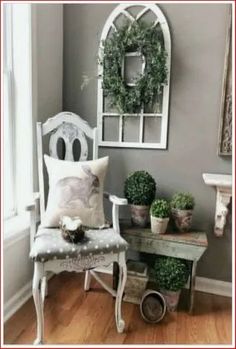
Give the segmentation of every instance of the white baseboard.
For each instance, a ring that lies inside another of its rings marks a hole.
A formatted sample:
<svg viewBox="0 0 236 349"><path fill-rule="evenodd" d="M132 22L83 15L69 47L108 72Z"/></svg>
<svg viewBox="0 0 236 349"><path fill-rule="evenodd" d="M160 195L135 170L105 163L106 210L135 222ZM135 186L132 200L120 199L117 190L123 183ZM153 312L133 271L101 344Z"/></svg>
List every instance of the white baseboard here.
<svg viewBox="0 0 236 349"><path fill-rule="evenodd" d="M232 297L232 283L219 280L212 279L201 277L196 277L196 281L195 290L207 293L212 294L229 297ZM110 267L106 267L96 268L96 271L102 273L108 274L112 274L113 269L109 266ZM190 287L188 285L188 283L186 287Z"/></svg>
<svg viewBox="0 0 236 349"><path fill-rule="evenodd" d="M4 323L19 309L27 302L32 295L32 281L29 281L26 285L22 287L19 291L4 304ZM47 275L47 280L50 280L51 278L54 274L50 272Z"/></svg>
<svg viewBox="0 0 236 349"><path fill-rule="evenodd" d="M4 322L6 322L22 305L26 303L29 298L31 297L32 293L32 281L30 281L23 287L12 297L4 304Z"/></svg>
<svg viewBox="0 0 236 349"><path fill-rule="evenodd" d="M196 277L196 284L195 289L198 291L222 296L231 297L232 297L232 283L219 280L212 279L201 277Z"/></svg>
<svg viewBox="0 0 236 349"><path fill-rule="evenodd" d="M207 293L228 297L232 297L232 283L218 280L201 277L196 277L196 283L195 290ZM32 296L32 292L31 288L33 283L30 281L15 294L4 306L4 323ZM108 268L100 268L97 271L108 274L112 274L112 269ZM49 274L49 278L51 278L53 274Z"/></svg>

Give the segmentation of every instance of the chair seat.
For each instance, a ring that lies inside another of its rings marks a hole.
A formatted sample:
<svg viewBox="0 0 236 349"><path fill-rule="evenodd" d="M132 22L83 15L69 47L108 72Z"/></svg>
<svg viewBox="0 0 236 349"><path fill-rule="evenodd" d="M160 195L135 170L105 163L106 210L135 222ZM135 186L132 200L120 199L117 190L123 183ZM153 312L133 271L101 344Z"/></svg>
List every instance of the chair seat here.
<svg viewBox="0 0 236 349"><path fill-rule="evenodd" d="M37 233L29 256L34 260L44 262L55 259L64 259L82 257L92 255L116 253L118 252L125 251L128 247L128 243L118 234L111 228L99 230L93 229L86 231L83 240L76 244L65 241L62 236L60 229L39 228Z"/></svg>

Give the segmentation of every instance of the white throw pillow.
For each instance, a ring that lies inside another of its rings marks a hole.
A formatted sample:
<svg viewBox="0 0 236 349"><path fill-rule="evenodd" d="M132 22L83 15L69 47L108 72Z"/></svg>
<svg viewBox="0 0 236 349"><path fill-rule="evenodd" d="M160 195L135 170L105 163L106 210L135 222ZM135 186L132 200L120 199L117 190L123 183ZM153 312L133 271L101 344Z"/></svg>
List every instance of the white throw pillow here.
<svg viewBox="0 0 236 349"><path fill-rule="evenodd" d="M49 193L46 211L41 224L44 227L58 227L59 223L61 217L66 215L72 217L79 216L84 226L101 228L105 223L103 204L103 195L104 181L108 165L108 157L106 157L91 161L75 162L60 160L44 155L44 156L49 178Z"/></svg>

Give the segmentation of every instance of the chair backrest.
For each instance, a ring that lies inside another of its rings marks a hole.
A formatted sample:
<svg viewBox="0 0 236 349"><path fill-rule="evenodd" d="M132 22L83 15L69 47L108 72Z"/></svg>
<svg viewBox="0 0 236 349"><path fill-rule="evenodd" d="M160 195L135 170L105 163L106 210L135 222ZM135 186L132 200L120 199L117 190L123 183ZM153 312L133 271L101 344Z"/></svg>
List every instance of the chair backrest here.
<svg viewBox="0 0 236 349"><path fill-rule="evenodd" d="M45 189L44 185L45 179L43 168L44 168L43 149L43 137L49 134L49 149L48 154L52 157L59 158L59 151L58 142L64 142L64 154L65 152L64 160L71 161L75 161L73 150L75 141L80 143L80 154L79 161L84 161L88 159L88 147L87 138L91 139L93 143L93 159L96 159L98 155L97 128L91 128L88 123L79 116L70 112L62 112L49 119L44 123L37 122L37 144L38 166L39 189L40 195L40 210L41 220L45 210Z"/></svg>

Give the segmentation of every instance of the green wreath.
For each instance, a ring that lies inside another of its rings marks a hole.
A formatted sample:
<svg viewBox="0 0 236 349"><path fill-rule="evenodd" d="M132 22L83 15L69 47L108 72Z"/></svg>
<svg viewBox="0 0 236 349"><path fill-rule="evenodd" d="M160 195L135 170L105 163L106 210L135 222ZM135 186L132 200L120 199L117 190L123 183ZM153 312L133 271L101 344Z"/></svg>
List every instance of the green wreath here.
<svg viewBox="0 0 236 349"><path fill-rule="evenodd" d="M144 22L139 22L135 21L130 25L126 25L116 31L104 42L103 75L103 88L105 96L109 97L110 104L118 109L122 113L137 113L143 105L149 105L154 102L160 92L161 86L167 82L167 77L168 71L166 66L167 54L164 47L164 42L162 33L160 29ZM140 52L145 58L145 66L144 73L137 78L135 86L127 86L122 75L122 67L124 56L128 52Z"/></svg>

